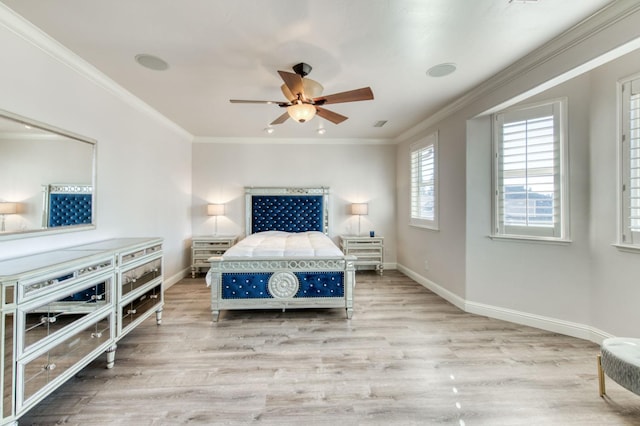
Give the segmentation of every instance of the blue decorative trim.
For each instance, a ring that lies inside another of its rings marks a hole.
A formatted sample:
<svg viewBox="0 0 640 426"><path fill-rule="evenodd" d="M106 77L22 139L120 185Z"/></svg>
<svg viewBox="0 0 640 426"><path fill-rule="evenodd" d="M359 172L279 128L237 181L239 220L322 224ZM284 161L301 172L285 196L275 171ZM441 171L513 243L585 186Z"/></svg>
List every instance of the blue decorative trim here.
<svg viewBox="0 0 640 426"><path fill-rule="evenodd" d="M273 298L268 289L268 283L270 278L273 273L222 273L222 299L256 299ZM295 275L299 282L299 289L294 298L317 298L336 297L340 298L344 296L344 272L296 272Z"/></svg>
<svg viewBox="0 0 640 426"><path fill-rule="evenodd" d="M298 232L315 231L323 232L324 204L323 195L315 196L310 195L300 196L293 196L253 195L251 204L252 218L252 226L251 233L270 231Z"/></svg>
<svg viewBox="0 0 640 426"><path fill-rule="evenodd" d="M57 193L50 194L49 205L49 210L48 227L54 227L85 224L91 224L92 220L92 194L72 194Z"/></svg>

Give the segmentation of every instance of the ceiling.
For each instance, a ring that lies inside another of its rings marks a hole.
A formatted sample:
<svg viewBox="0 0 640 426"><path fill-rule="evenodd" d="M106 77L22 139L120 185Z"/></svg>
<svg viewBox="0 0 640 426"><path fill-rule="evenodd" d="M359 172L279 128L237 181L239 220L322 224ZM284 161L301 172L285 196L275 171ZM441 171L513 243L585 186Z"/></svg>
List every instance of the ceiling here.
<svg viewBox="0 0 640 426"><path fill-rule="evenodd" d="M55 0L2 0L2 2L168 118L195 136L218 138L284 138L393 139L499 71L608 4L609 0L230 0ZM291 66L304 61L314 67L309 77L324 85L324 95L371 86L375 100L330 105L326 108L350 118L338 125L317 117L303 125L292 120L276 126L272 134L266 134L265 127L285 111L276 105L254 104L230 104L229 99L286 100L279 89L282 82L277 70L291 71ZM166 71L150 70L139 65L133 58L140 53L156 55L170 64ZM434 78L427 75L427 69L442 63L455 63L458 71L447 76ZM380 120L388 121L383 127L373 127ZM323 136L316 132L320 126L327 128Z"/></svg>

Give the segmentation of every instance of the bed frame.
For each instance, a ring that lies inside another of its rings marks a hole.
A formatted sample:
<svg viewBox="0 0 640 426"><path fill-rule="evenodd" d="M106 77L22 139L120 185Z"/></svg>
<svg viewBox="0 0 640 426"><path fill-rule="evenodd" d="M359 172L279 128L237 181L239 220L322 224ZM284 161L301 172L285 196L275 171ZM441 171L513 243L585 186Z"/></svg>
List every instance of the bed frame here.
<svg viewBox="0 0 640 426"><path fill-rule="evenodd" d="M353 291L355 284L355 256L342 256L330 257L283 257L225 260L224 256L210 258L211 266L209 277L211 288L211 309L214 322L218 321L220 310L251 309L280 309L284 312L288 308L345 308L348 320L353 316ZM328 234L328 188L245 188L246 210L246 234L274 230L289 232L319 231Z"/></svg>

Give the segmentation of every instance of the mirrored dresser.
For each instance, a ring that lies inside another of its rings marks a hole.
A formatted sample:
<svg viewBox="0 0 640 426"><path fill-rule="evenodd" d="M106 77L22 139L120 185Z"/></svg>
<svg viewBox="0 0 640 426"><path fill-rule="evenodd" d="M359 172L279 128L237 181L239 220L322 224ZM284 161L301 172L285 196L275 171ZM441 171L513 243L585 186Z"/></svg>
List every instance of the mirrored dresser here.
<svg viewBox="0 0 640 426"><path fill-rule="evenodd" d="M0 392L2 396L0 407L1 425L15 424L19 417L93 360L106 352L107 368L114 366L117 341L155 312L157 324L160 324L163 303L162 254L162 238L120 238L0 261L0 323L3 343L0 347Z"/></svg>

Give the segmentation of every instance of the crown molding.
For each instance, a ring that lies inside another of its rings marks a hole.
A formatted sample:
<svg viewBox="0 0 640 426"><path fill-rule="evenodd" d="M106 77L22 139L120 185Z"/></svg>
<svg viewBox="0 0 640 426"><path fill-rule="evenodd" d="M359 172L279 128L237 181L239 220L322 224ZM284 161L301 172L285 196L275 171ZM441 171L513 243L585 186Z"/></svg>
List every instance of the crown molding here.
<svg viewBox="0 0 640 426"><path fill-rule="evenodd" d="M592 39L603 31L628 18L635 14L640 12L640 3L636 0L619 0L614 1L556 37L515 62L474 88L441 109L436 111L419 124L405 131L395 138L395 143L400 143L415 139L420 136L432 126L449 116L487 95L525 75L541 67L550 61L560 56ZM632 50L623 46L630 43L633 48L638 46L630 39L622 45L611 48L618 53L612 56L609 52L600 52L600 56L590 59L584 64L574 68L582 74L604 63L600 58L612 60ZM558 75L549 80L556 85L578 75L577 72L569 74L572 70L558 70L565 77ZM552 86L546 82L540 82L536 87L547 89Z"/></svg>
<svg viewBox="0 0 640 426"><path fill-rule="evenodd" d="M4 4L0 3L0 24L15 34L74 71L83 77L92 82L162 125L171 129L181 136L191 140L193 135L130 92L119 85L103 73L21 16Z"/></svg>
<svg viewBox="0 0 640 426"><path fill-rule="evenodd" d="M314 138L279 138L270 136L268 137L215 137L195 136L192 143L228 144L258 144L267 145L278 144L303 145L396 145L392 139L370 139L326 138L322 137Z"/></svg>

